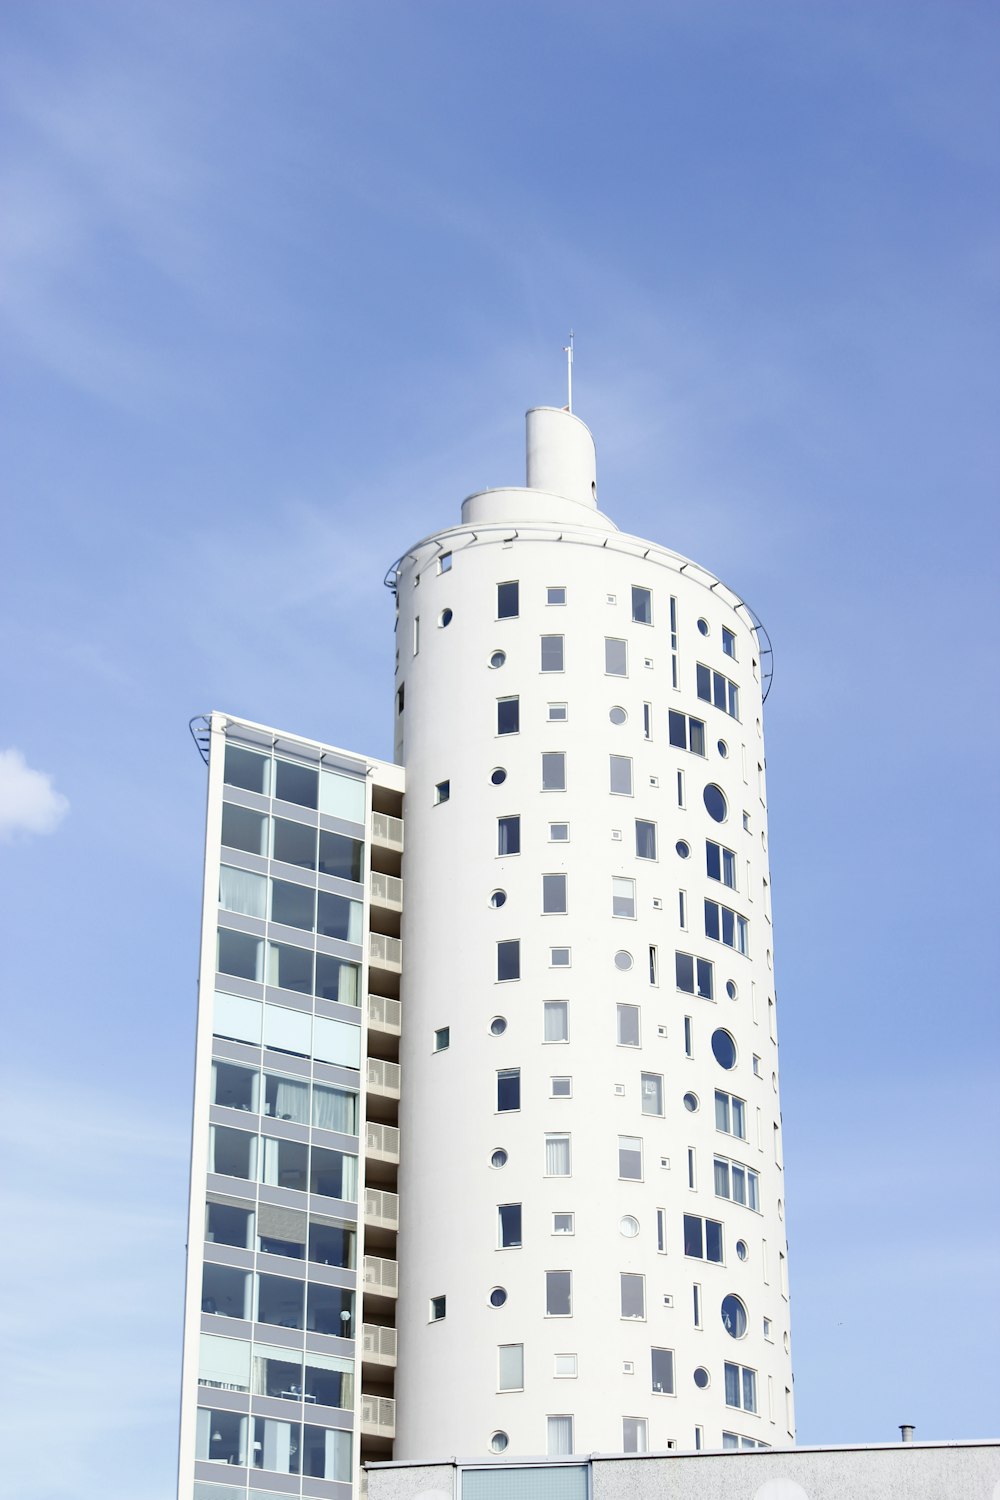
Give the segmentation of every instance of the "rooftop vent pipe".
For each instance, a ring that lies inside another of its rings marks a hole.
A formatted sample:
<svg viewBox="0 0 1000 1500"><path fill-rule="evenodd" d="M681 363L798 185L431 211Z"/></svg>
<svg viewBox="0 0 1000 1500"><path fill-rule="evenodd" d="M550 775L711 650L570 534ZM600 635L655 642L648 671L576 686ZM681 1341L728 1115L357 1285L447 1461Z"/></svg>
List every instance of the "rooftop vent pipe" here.
<svg viewBox="0 0 1000 1500"><path fill-rule="evenodd" d="M909 1424L901 1424L899 1429L901 1434L901 1441L904 1443L913 1443L914 1426Z"/></svg>

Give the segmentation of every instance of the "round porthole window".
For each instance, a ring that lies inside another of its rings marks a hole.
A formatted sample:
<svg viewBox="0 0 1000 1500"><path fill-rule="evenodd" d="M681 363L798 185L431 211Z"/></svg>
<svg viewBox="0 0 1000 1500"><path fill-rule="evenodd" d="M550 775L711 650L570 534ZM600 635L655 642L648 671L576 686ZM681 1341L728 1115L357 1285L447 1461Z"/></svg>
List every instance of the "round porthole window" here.
<svg viewBox="0 0 1000 1500"><path fill-rule="evenodd" d="M638 1221L633 1215L625 1215L619 1221L619 1231L622 1236L628 1238L633 1238L638 1235L640 1226Z"/></svg>
<svg viewBox="0 0 1000 1500"><path fill-rule="evenodd" d="M453 611L449 608L445 608L440 614L438 622L440 628L445 628L450 624L453 618Z"/></svg>
<svg viewBox="0 0 1000 1500"><path fill-rule="evenodd" d="M717 743L717 749L720 757L724 759L728 758L729 752L728 746L725 740L720 739Z"/></svg>
<svg viewBox="0 0 1000 1500"><path fill-rule="evenodd" d="M493 1036L500 1036L507 1030L507 1022L505 1017L499 1015L492 1018L490 1025L490 1031Z"/></svg>
<svg viewBox="0 0 1000 1500"><path fill-rule="evenodd" d="M708 622L703 618L699 618L697 622L697 627L700 633L704 636L708 636L710 629Z"/></svg>
<svg viewBox="0 0 1000 1500"><path fill-rule="evenodd" d="M493 785L500 785L505 782L507 775L505 768L501 767L495 767L491 773L491 781Z"/></svg>
<svg viewBox="0 0 1000 1500"><path fill-rule="evenodd" d="M699 1108L699 1101L697 1096L691 1092L687 1092L683 1097L684 1107L690 1112L696 1112Z"/></svg>
<svg viewBox="0 0 1000 1500"><path fill-rule="evenodd" d="M683 859L687 859L690 855L690 846L685 840L678 840L675 846L676 853Z"/></svg>
<svg viewBox="0 0 1000 1500"><path fill-rule="evenodd" d="M491 894L489 900L491 906L495 908L500 908L505 904L507 897L506 892L501 889L496 889Z"/></svg>
<svg viewBox="0 0 1000 1500"><path fill-rule="evenodd" d="M737 1058L736 1044L730 1033L723 1029L717 1029L712 1036L711 1043L713 1055L720 1066L727 1070L731 1069L735 1066Z"/></svg>
<svg viewBox="0 0 1000 1500"><path fill-rule="evenodd" d="M626 711L621 706L613 706L609 712L609 717L610 721L613 725L620 726L626 722L628 716Z"/></svg>
<svg viewBox="0 0 1000 1500"><path fill-rule="evenodd" d="M615 967L620 971L627 971L631 969L633 965L633 959L631 954L625 950L620 950L615 953L614 960Z"/></svg>
<svg viewBox="0 0 1000 1500"><path fill-rule="evenodd" d="M725 821L727 816L727 801L720 787L714 784L710 784L705 787L703 794L704 805L710 816L714 821L721 823Z"/></svg>
<svg viewBox="0 0 1000 1500"><path fill-rule="evenodd" d="M708 1370L704 1367L699 1367L694 1370L693 1376L694 1382L697 1388L703 1390L707 1388L710 1382L710 1378Z"/></svg>
<svg viewBox="0 0 1000 1500"><path fill-rule="evenodd" d="M491 654L489 662L491 669L497 669L503 666L506 660L506 653L502 650L497 650Z"/></svg>
<svg viewBox="0 0 1000 1500"><path fill-rule="evenodd" d="M738 993L737 987L734 981L728 980L725 985L727 996L732 1000L736 1000Z"/></svg>
<svg viewBox="0 0 1000 1500"><path fill-rule="evenodd" d="M739 1239L736 1243L736 1253L739 1260L744 1261L748 1260L749 1250L746 1240Z"/></svg>
<svg viewBox="0 0 1000 1500"><path fill-rule="evenodd" d="M501 1168L506 1165L508 1158L508 1154L506 1150L502 1148L496 1148L491 1155L491 1166L495 1168Z"/></svg>
<svg viewBox="0 0 1000 1500"><path fill-rule="evenodd" d="M745 1307L739 1298L731 1294L723 1299L721 1306L721 1314L723 1325L729 1335L735 1339L739 1339L745 1336L747 1329L747 1315Z"/></svg>
<svg viewBox="0 0 1000 1500"><path fill-rule="evenodd" d="M495 1453L502 1453L507 1449L509 1441L508 1434L502 1430L498 1430L493 1432L490 1439L490 1449Z"/></svg>
<svg viewBox="0 0 1000 1500"><path fill-rule="evenodd" d="M507 1292L505 1288L498 1286L492 1289L489 1297L490 1305L496 1308L503 1306L507 1300Z"/></svg>

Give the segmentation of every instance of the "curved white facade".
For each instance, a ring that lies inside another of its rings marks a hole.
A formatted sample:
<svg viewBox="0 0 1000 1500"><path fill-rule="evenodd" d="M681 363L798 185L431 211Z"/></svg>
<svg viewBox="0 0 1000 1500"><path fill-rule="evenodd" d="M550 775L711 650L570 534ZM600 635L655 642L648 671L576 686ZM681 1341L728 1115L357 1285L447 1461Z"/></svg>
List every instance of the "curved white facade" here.
<svg viewBox="0 0 1000 1500"><path fill-rule="evenodd" d="M547 487L491 490L465 501L462 524L415 545L398 566L397 756L407 770L401 1121L399 1354L395 1457L497 1451L507 1435L506 1454L788 1443L793 1427L761 714L760 645L748 611L714 576L670 551L619 532L596 508L592 438L575 416L545 408L529 414L529 480ZM498 944L518 943L519 978L498 979ZM705 807L705 787L722 792L722 822Z"/></svg>

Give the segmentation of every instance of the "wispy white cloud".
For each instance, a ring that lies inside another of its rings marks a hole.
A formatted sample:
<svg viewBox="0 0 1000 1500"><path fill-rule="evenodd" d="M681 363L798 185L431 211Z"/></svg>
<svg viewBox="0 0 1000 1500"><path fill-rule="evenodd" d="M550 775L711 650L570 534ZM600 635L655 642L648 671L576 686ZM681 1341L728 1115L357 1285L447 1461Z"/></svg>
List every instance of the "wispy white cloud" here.
<svg viewBox="0 0 1000 1500"><path fill-rule="evenodd" d="M29 767L22 752L13 747L0 752L0 841L8 841L18 834L49 834L56 829L69 810L68 799L54 789L50 775Z"/></svg>

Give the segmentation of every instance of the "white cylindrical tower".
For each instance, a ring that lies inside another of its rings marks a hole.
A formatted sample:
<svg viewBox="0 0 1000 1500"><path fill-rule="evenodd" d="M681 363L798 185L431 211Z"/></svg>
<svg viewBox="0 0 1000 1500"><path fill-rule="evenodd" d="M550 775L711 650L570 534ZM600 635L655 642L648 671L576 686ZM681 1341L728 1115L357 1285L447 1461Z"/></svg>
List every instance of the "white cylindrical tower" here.
<svg viewBox="0 0 1000 1500"><path fill-rule="evenodd" d="M541 408L528 414L528 488L487 491L465 501L461 525L417 543L397 565L397 757L407 766L401 1123L399 1351L396 1458L788 1444L793 1428L762 726L762 644L748 608L710 573L670 551L621 533L596 508L594 449L588 428L570 413Z"/></svg>

